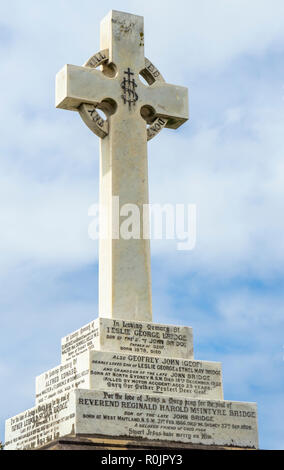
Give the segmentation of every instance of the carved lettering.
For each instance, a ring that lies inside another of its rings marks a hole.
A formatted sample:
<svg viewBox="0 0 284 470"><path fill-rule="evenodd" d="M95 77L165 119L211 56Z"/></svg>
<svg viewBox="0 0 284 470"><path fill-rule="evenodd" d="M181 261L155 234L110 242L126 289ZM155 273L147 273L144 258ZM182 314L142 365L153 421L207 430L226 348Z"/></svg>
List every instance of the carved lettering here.
<svg viewBox="0 0 284 470"><path fill-rule="evenodd" d="M107 62L108 58L108 51L106 50L102 51L101 51L91 57L84 65L86 67L90 67L95 68L104 63Z"/></svg>
<svg viewBox="0 0 284 470"><path fill-rule="evenodd" d="M152 139L155 136L166 126L167 122L166 120L160 117L156 119L153 124L148 127L147 132L148 141Z"/></svg>
<svg viewBox="0 0 284 470"><path fill-rule="evenodd" d="M122 97L124 104L128 103L129 109L130 110L131 110L131 106L134 105L134 107L137 100L138 100L138 96L135 90L136 87L137 89L137 85L134 78L131 78L135 75L134 74L128 67L128 70L124 72L127 77L128 78L124 77L123 81L121 84L121 88L123 89L124 93Z"/></svg>
<svg viewBox="0 0 284 470"><path fill-rule="evenodd" d="M62 361L65 362L88 349L99 349L99 337L100 335L105 350L124 353L140 354L162 356L183 357L192 358L192 332L191 328L171 326L121 320L102 319L101 322L93 322L91 329L83 333L79 331L65 337L62 342Z"/></svg>
<svg viewBox="0 0 284 470"><path fill-rule="evenodd" d="M62 367L58 367L42 375L37 378L36 394L37 404L43 403L63 393L76 388L93 388L111 391L121 390L137 392L159 394L165 393L175 396L195 396L222 399L222 389L220 364L182 359L176 359L130 354L126 355L119 353L92 351L81 356L79 360L71 360Z"/></svg>

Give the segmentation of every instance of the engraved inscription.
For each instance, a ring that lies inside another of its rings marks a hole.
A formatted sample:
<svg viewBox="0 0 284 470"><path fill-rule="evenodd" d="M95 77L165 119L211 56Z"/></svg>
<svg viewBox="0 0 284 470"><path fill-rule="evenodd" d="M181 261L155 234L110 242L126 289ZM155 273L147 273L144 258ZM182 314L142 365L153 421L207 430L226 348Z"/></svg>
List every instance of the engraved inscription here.
<svg viewBox="0 0 284 470"><path fill-rule="evenodd" d="M90 381L91 389L99 388L103 390L114 389L145 393L181 395L195 397L207 396L216 399L223 399L221 377L221 369L219 364L188 360L153 357L149 357L140 355L122 355L103 352L99 353L94 351L91 354L91 377Z"/></svg>
<svg viewBox="0 0 284 470"><path fill-rule="evenodd" d="M92 131L101 138L108 136L109 128L108 120L103 119L96 110L97 106L88 104L82 104L78 109L83 120ZM138 99L138 95L136 91L137 85L134 78L134 74L129 67L125 72L125 76L121 85L123 92L122 98L125 105L127 103L130 110L134 106ZM165 81L161 73L149 59L145 58L145 68L140 73L147 82L150 85L157 81L164 82ZM109 52L107 48L93 55L84 65L86 67L96 68L101 65L107 64L109 59ZM157 117L154 121L147 129L147 139L148 141L155 137L167 124L167 120L161 117ZM142 32L140 35L142 45L144 37Z"/></svg>
<svg viewBox="0 0 284 470"><path fill-rule="evenodd" d="M154 356L168 357L193 358L193 346L192 329L188 327L156 324L144 322L134 322L122 320L115 320L104 318L99 318L80 330L62 339L62 362L65 362L89 349L93 349L123 353L142 354Z"/></svg>
<svg viewBox="0 0 284 470"><path fill-rule="evenodd" d="M97 135L103 139L107 134L108 136L109 128L108 120L104 120L99 114L96 109L98 107L92 104L87 104L83 103L78 109L79 113L80 113L81 117L89 128Z"/></svg>
<svg viewBox="0 0 284 470"><path fill-rule="evenodd" d="M89 351L43 374L36 379L36 404L40 404L65 392L70 392L73 388L103 390L123 390L138 393L169 394L178 396L205 397L213 399L223 399L221 376L221 365L217 363L190 360L155 357L140 355L128 355L109 352Z"/></svg>
<svg viewBox="0 0 284 470"><path fill-rule="evenodd" d="M96 434L116 436L130 436L153 440L157 439L165 441L184 442L196 444L219 445L254 448L258 448L257 427L257 409L255 403L245 403L215 400L204 400L181 397L161 396L149 394L137 394L130 392L91 391L77 389L68 394L60 396L56 399L22 413L6 421L6 450L36 448L59 437L71 434Z"/></svg>
<svg viewBox="0 0 284 470"><path fill-rule="evenodd" d="M62 358L62 362L65 362L69 359L81 354L89 349L93 349L99 346L98 340L99 338L99 330L97 322L93 321L75 332L69 335L62 339L61 350Z"/></svg>
<svg viewBox="0 0 284 470"><path fill-rule="evenodd" d="M144 69L140 71L140 75L146 80L149 85L153 85L152 84L157 81L164 82L166 81L164 79L160 72L149 59L145 58L145 67Z"/></svg>
<svg viewBox="0 0 284 470"><path fill-rule="evenodd" d="M6 440L5 447L7 450L22 449L30 449L37 448L53 440L58 436L70 433L74 422L75 414L71 403L69 394L63 394L55 399L26 411L6 421Z"/></svg>
<svg viewBox="0 0 284 470"><path fill-rule="evenodd" d="M155 80L160 80L164 81L164 80L161 75L161 74L158 69L154 66L154 64L150 62L151 61L145 58L145 66L148 71L152 76Z"/></svg>
<svg viewBox="0 0 284 470"><path fill-rule="evenodd" d="M173 441L197 444L230 446L254 448L258 448L257 429L257 418L256 405L252 403L246 403L211 400L202 400L172 397L168 396L156 396L144 394L97 392L77 390L76 395L78 425L76 429L77 433L99 433L104 435L129 436L153 440ZM106 424L111 422L111 426L107 427Z"/></svg>
<svg viewBox="0 0 284 470"><path fill-rule="evenodd" d="M135 90L136 87L137 89L137 85L134 78L132 78L134 75L133 71L132 73L130 69L128 66L128 70L123 73L128 77L126 78L125 76L121 85L122 90L123 88L124 94L120 96L122 97L124 104L128 104L130 110L132 105L136 106L135 105L136 101L138 100L138 96Z"/></svg>
<svg viewBox="0 0 284 470"><path fill-rule="evenodd" d="M89 389L89 367L88 356L84 357L81 354L79 362L77 358L73 359L64 364L50 370L36 378L36 405L39 405L58 396L71 391L72 389L76 388Z"/></svg>
<svg viewBox="0 0 284 470"><path fill-rule="evenodd" d="M154 137L166 126L167 122L167 120L163 118L159 117L148 127L147 132L147 137L148 141L152 139Z"/></svg>
<svg viewBox="0 0 284 470"><path fill-rule="evenodd" d="M86 67L88 67L95 68L104 63L108 61L109 55L107 48L106 50L101 51L96 54L95 54L83 65Z"/></svg>
<svg viewBox="0 0 284 470"><path fill-rule="evenodd" d="M88 112L90 114L92 121L96 123L101 127L105 126L104 125L104 121L98 113L95 106L93 106L93 109L89 109Z"/></svg>

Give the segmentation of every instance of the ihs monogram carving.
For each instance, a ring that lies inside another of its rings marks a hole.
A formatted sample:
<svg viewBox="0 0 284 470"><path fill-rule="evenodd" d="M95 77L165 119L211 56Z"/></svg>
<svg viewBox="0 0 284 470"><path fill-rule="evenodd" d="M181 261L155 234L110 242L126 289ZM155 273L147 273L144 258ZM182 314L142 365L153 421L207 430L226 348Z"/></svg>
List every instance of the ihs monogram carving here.
<svg viewBox="0 0 284 470"><path fill-rule="evenodd" d="M109 132L109 126L108 119L104 120L96 110L98 106L91 104L87 104L83 103L78 109L82 118L89 128L97 135L102 138L106 137ZM120 86L123 91L121 97L124 104L128 105L130 111L135 105L139 98L137 91L138 86L135 79L133 71L129 68L124 72L125 76ZM149 86L158 81L159 82L165 83L163 76L149 59L145 58L145 67L139 74L145 79ZM109 52L107 48L93 55L89 60L85 62L84 67L92 68L94 69L100 66L107 66L109 61ZM157 117L147 125L147 140L149 141L159 133L167 124L168 120L161 117Z"/></svg>
<svg viewBox="0 0 284 470"><path fill-rule="evenodd" d="M123 73L128 77L124 77L123 81L121 84L121 88L123 89L124 93L122 97L124 104L128 103L129 109L130 111L131 109L131 105L135 105L136 101L138 100L138 96L135 90L136 87L137 89L137 85L134 78L130 78L134 76L134 75L133 71L132 73L130 69L128 66L128 70Z"/></svg>

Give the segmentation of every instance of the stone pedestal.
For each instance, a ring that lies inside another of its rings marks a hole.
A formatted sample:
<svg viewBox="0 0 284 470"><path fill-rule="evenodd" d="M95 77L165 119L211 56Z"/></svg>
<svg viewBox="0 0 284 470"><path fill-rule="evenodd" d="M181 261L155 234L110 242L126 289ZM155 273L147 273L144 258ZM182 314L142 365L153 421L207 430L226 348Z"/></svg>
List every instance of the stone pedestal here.
<svg viewBox="0 0 284 470"><path fill-rule="evenodd" d="M152 323L152 303L150 266L149 207L143 212L148 203L148 179L147 142L164 127L176 129L188 120L188 92L186 88L166 83L158 70L144 55L144 33L142 17L112 10L102 22L101 33L101 51L90 58L82 67L67 64L56 76L56 107L78 112L91 130L101 138L100 177L100 203L103 210L100 214L100 228L104 228L99 247L99 318L62 339L61 364L36 378L36 406L6 421L6 449L81 448L98 448L102 446L124 448L221 448L258 448L256 404L224 401L222 383L221 364L194 360L192 328ZM117 224L117 216L128 216L129 205L138 210L136 233L125 232ZM107 118L104 122L95 108L105 111ZM146 79L148 87L139 79L140 75Z"/></svg>
<svg viewBox="0 0 284 470"><path fill-rule="evenodd" d="M99 318L62 339L62 363L36 378L36 406L6 421L6 449L84 449L117 448L121 449L184 448L243 448L256 449L258 445L256 404L224 401L223 395L221 363L193 360L192 328L149 323Z"/></svg>
<svg viewBox="0 0 284 470"><path fill-rule="evenodd" d="M239 447L209 446L203 445L195 445L182 443L170 442L166 443L162 441L151 441L142 439L138 440L133 438L123 439L119 439L110 437L106 438L103 436L92 435L88 436L70 436L53 441L36 450L87 450L124 451L122 450L131 451L148 451L167 452L165 453L173 452L177 450L181 451L196 450L254 450L252 449L246 449Z"/></svg>

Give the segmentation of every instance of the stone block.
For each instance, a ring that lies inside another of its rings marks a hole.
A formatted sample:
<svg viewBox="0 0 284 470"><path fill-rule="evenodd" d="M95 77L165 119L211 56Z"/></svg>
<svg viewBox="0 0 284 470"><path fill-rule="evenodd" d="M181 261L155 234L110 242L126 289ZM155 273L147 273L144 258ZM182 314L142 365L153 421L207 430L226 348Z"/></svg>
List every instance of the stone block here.
<svg viewBox="0 0 284 470"><path fill-rule="evenodd" d="M153 356L127 354L90 350L75 358L44 373L36 378L36 405L39 405L60 395L76 388L84 389L112 391L125 391L137 393L145 393L217 399L223 400L221 364L212 362L196 361L189 359L166 358Z"/></svg>
<svg viewBox="0 0 284 470"><path fill-rule="evenodd" d="M85 326L63 338L61 342L62 349L61 360L63 363L90 349L105 351L111 351L121 353L142 354L152 356L193 359L193 339L192 328L183 326L164 325L148 322L143 322L123 320L116 320L105 318L98 318Z"/></svg>
<svg viewBox="0 0 284 470"><path fill-rule="evenodd" d="M76 389L44 404L34 408L6 421L6 450L37 448L64 436L77 435L95 435L118 437L132 437L151 441L178 442L197 445L224 446L230 447L253 448L258 448L257 419L257 408L255 403L245 403L216 400L204 400L181 397L158 396L151 394L137 394L126 392L112 392Z"/></svg>

